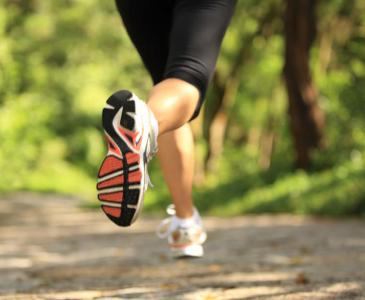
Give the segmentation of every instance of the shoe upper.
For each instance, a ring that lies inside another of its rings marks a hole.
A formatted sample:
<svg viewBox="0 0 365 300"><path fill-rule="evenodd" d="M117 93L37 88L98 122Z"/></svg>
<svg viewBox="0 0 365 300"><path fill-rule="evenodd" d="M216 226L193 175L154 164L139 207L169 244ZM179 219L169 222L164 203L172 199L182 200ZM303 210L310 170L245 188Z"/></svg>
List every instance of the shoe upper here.
<svg viewBox="0 0 365 300"><path fill-rule="evenodd" d="M205 241L207 237L206 233L203 227L201 219L196 209L194 208L193 222L187 225L182 225L177 222L175 214L174 206L170 205L167 210L167 213L171 215L171 217L164 219L160 224L157 230L157 235L161 238L167 238L169 246L172 248L182 248L187 247L193 245L202 245Z"/></svg>
<svg viewBox="0 0 365 300"><path fill-rule="evenodd" d="M139 99L137 96L133 95L136 104L135 131L139 132L141 136L140 138L145 140L141 148L143 151L143 158L146 164L148 164L156 154L158 150L157 138L158 136L158 125L157 121L152 112L149 108L146 103ZM153 187L147 168L146 167L145 182L146 180L145 188L145 192L148 186Z"/></svg>
<svg viewBox="0 0 365 300"><path fill-rule="evenodd" d="M178 227L171 231L171 232L168 237L168 242L169 246L175 248L186 247L190 245L196 244L200 244L200 245L204 243L206 239L206 234L201 226L194 226L186 228L179 226Z"/></svg>
<svg viewBox="0 0 365 300"><path fill-rule="evenodd" d="M145 145L147 146L146 153L147 159L149 162L156 153L157 153L158 149L157 143L158 131L158 124L156 119L153 113L144 101L140 100L137 96L133 95L136 106L136 117L139 116L139 119L135 118L135 130L143 135L147 135L149 142Z"/></svg>

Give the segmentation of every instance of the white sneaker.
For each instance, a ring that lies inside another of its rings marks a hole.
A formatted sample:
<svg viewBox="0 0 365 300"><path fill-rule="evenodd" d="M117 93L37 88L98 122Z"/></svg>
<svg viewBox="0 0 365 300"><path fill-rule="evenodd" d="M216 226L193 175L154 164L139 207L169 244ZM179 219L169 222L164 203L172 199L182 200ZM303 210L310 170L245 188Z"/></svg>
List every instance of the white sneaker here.
<svg viewBox="0 0 365 300"><path fill-rule="evenodd" d="M172 216L162 221L157 229L157 235L161 238L167 238L169 247L173 256L176 258L183 257L202 257L204 254L203 243L207 240L207 235L203 227L199 212L194 207L194 215L186 224L175 216L175 210L173 205L170 205L167 209L167 213Z"/></svg>
<svg viewBox="0 0 365 300"><path fill-rule="evenodd" d="M119 91L110 96L102 113L102 123L105 135L108 145L108 151L103 161L99 170L97 184L98 198L101 202L101 207L105 214L115 223L120 226L129 226L135 221L142 207L144 195L150 182L147 170L147 164L157 151L157 145L158 127L157 122L153 114L145 103L129 91Z"/></svg>

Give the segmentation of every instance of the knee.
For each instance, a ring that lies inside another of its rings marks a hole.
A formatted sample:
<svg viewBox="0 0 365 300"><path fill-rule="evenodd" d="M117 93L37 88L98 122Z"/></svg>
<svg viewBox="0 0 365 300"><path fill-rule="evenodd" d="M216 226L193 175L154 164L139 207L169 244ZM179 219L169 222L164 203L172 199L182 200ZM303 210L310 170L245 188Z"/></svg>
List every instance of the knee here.
<svg viewBox="0 0 365 300"><path fill-rule="evenodd" d="M181 61L177 61L172 64L168 64L168 66L166 69L164 77L167 78L176 78L184 81L190 84L196 88L199 93L197 105L191 119L192 120L198 116L208 87L209 82L214 69L206 67L203 63L198 60L188 59L181 59Z"/></svg>

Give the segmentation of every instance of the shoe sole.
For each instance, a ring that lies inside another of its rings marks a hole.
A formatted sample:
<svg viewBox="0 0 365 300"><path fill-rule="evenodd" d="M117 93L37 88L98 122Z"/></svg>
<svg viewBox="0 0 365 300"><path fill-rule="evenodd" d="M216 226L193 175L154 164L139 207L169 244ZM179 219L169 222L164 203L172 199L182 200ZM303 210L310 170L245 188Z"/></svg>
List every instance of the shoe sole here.
<svg viewBox="0 0 365 300"><path fill-rule="evenodd" d="M202 245L198 245L194 244L183 248L170 248L172 253L173 257L177 259L192 258L200 258L204 256L204 250Z"/></svg>
<svg viewBox="0 0 365 300"><path fill-rule="evenodd" d="M109 98L102 113L102 123L108 146L108 152L99 169L97 186L98 194L98 198L101 202L101 208L111 221L120 226L130 226L136 219L141 209L143 201L143 195L145 188L145 180L146 162L138 152L142 142L142 137L137 141L137 133L134 131L135 125L136 101L132 100L133 94L128 91L118 91Z"/></svg>

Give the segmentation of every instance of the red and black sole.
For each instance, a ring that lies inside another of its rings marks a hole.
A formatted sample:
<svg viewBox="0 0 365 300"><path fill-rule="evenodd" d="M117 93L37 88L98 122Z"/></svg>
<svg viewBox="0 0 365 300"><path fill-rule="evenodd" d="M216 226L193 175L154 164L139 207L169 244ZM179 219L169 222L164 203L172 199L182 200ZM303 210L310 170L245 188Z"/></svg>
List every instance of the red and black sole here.
<svg viewBox="0 0 365 300"><path fill-rule="evenodd" d="M98 181L97 185L98 195L98 199L102 201L101 208L110 220L119 226L130 226L133 222L140 206L140 194L143 187L142 178L142 170L140 161L141 157L138 153L133 152L127 144L116 131L112 121L123 106L122 116L118 122L118 132L123 131L123 136L127 139L130 144L135 145L135 134L133 133L135 120L130 114L135 113L135 101L128 101L133 95L128 91L118 91L108 98L107 104L102 113L102 123L107 141L109 151L102 163L98 173ZM104 178L107 180L99 181Z"/></svg>

